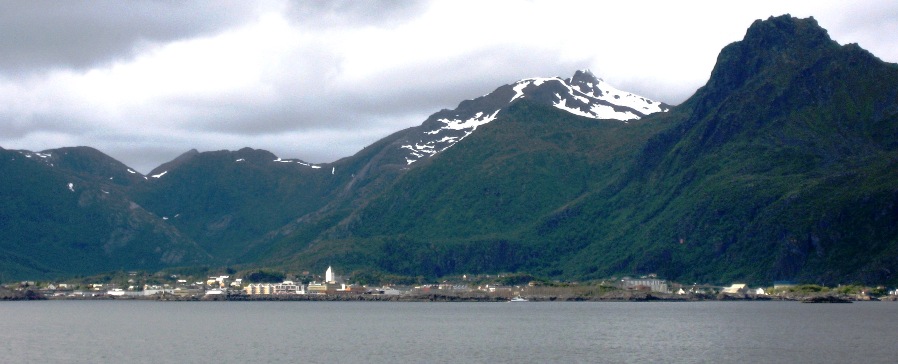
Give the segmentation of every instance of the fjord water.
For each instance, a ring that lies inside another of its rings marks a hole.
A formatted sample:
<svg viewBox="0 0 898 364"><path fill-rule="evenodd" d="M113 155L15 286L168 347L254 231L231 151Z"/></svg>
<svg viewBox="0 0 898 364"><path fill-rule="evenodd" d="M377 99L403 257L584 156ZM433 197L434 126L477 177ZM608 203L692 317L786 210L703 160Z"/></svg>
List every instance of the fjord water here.
<svg viewBox="0 0 898 364"><path fill-rule="evenodd" d="M893 362L898 359L894 344L897 331L898 303L874 302L847 304L805 304L790 302L599 303L595 302L458 303L334 302L167 302L145 301L49 301L45 302L0 302L0 354L5 362L211 362L301 362L324 363L365 362L411 363L428 362L701 362L709 361L798 362L843 362L861 359L874 362Z"/></svg>

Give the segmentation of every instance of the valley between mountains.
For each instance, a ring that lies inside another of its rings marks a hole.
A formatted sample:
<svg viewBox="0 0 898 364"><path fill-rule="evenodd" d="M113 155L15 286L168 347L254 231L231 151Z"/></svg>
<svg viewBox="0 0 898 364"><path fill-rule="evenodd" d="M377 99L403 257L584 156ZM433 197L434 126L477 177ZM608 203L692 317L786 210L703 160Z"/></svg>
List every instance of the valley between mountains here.
<svg viewBox="0 0 898 364"><path fill-rule="evenodd" d="M495 91L433 114L420 125L393 133L350 157L319 165L250 148L203 152L192 150L144 175L91 147L68 147L38 152L0 149L0 271L5 279L60 277L124 270L156 271L176 267L270 268L285 271L318 271L330 266L369 277L439 277L465 274L524 273L549 279L586 280L613 276L654 274L677 281L766 284L779 279L821 284L898 284L898 65L884 62L855 44L839 45L813 20L786 15L753 22L742 39L722 48L706 85L680 105L670 105L617 89L585 69L567 78L531 78L498 87Z"/></svg>

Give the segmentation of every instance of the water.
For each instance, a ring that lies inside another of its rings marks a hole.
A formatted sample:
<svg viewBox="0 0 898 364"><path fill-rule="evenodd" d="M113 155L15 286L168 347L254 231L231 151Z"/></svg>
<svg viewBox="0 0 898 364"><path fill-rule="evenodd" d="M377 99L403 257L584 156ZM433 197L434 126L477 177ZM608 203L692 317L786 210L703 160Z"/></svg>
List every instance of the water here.
<svg viewBox="0 0 898 364"><path fill-rule="evenodd" d="M792 302L659 302L631 303L583 302L471 303L325 302L167 302L145 301L50 301L42 302L0 302L0 362L80 362L177 363L280 362L337 363L358 362L393 363L450 362L480 363L485 362L730 362L846 362L850 361L897 362L898 358L894 343L898 333L898 303L880 302L845 304L804 304Z"/></svg>

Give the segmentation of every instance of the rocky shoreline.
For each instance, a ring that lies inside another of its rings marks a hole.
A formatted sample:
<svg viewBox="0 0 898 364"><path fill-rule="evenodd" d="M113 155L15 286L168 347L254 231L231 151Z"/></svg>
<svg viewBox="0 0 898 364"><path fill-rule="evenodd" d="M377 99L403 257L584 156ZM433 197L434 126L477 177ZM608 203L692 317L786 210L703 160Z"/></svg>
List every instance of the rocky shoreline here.
<svg viewBox="0 0 898 364"><path fill-rule="evenodd" d="M44 300L48 298L39 292L29 289L27 290L11 290L0 288L0 301L10 301L33 300Z"/></svg>

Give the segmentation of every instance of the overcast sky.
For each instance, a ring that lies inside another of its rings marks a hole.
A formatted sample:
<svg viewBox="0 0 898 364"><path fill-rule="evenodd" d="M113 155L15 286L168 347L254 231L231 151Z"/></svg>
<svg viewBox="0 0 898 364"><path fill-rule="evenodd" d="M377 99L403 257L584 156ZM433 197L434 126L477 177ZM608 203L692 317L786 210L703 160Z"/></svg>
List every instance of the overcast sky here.
<svg viewBox="0 0 898 364"><path fill-rule="evenodd" d="M617 88L678 105L706 82L721 47L741 39L753 20L788 13L801 18L813 16L839 44L856 43L887 62L898 62L898 1L569 1L292 1L31 1L0 2L0 148L38 150L69 146L90 145L144 173L192 148L204 151L250 147L269 150L284 158L298 158L311 162L329 162L349 155L395 131L422 123L430 114L526 77L570 77L577 69L588 69Z"/></svg>

